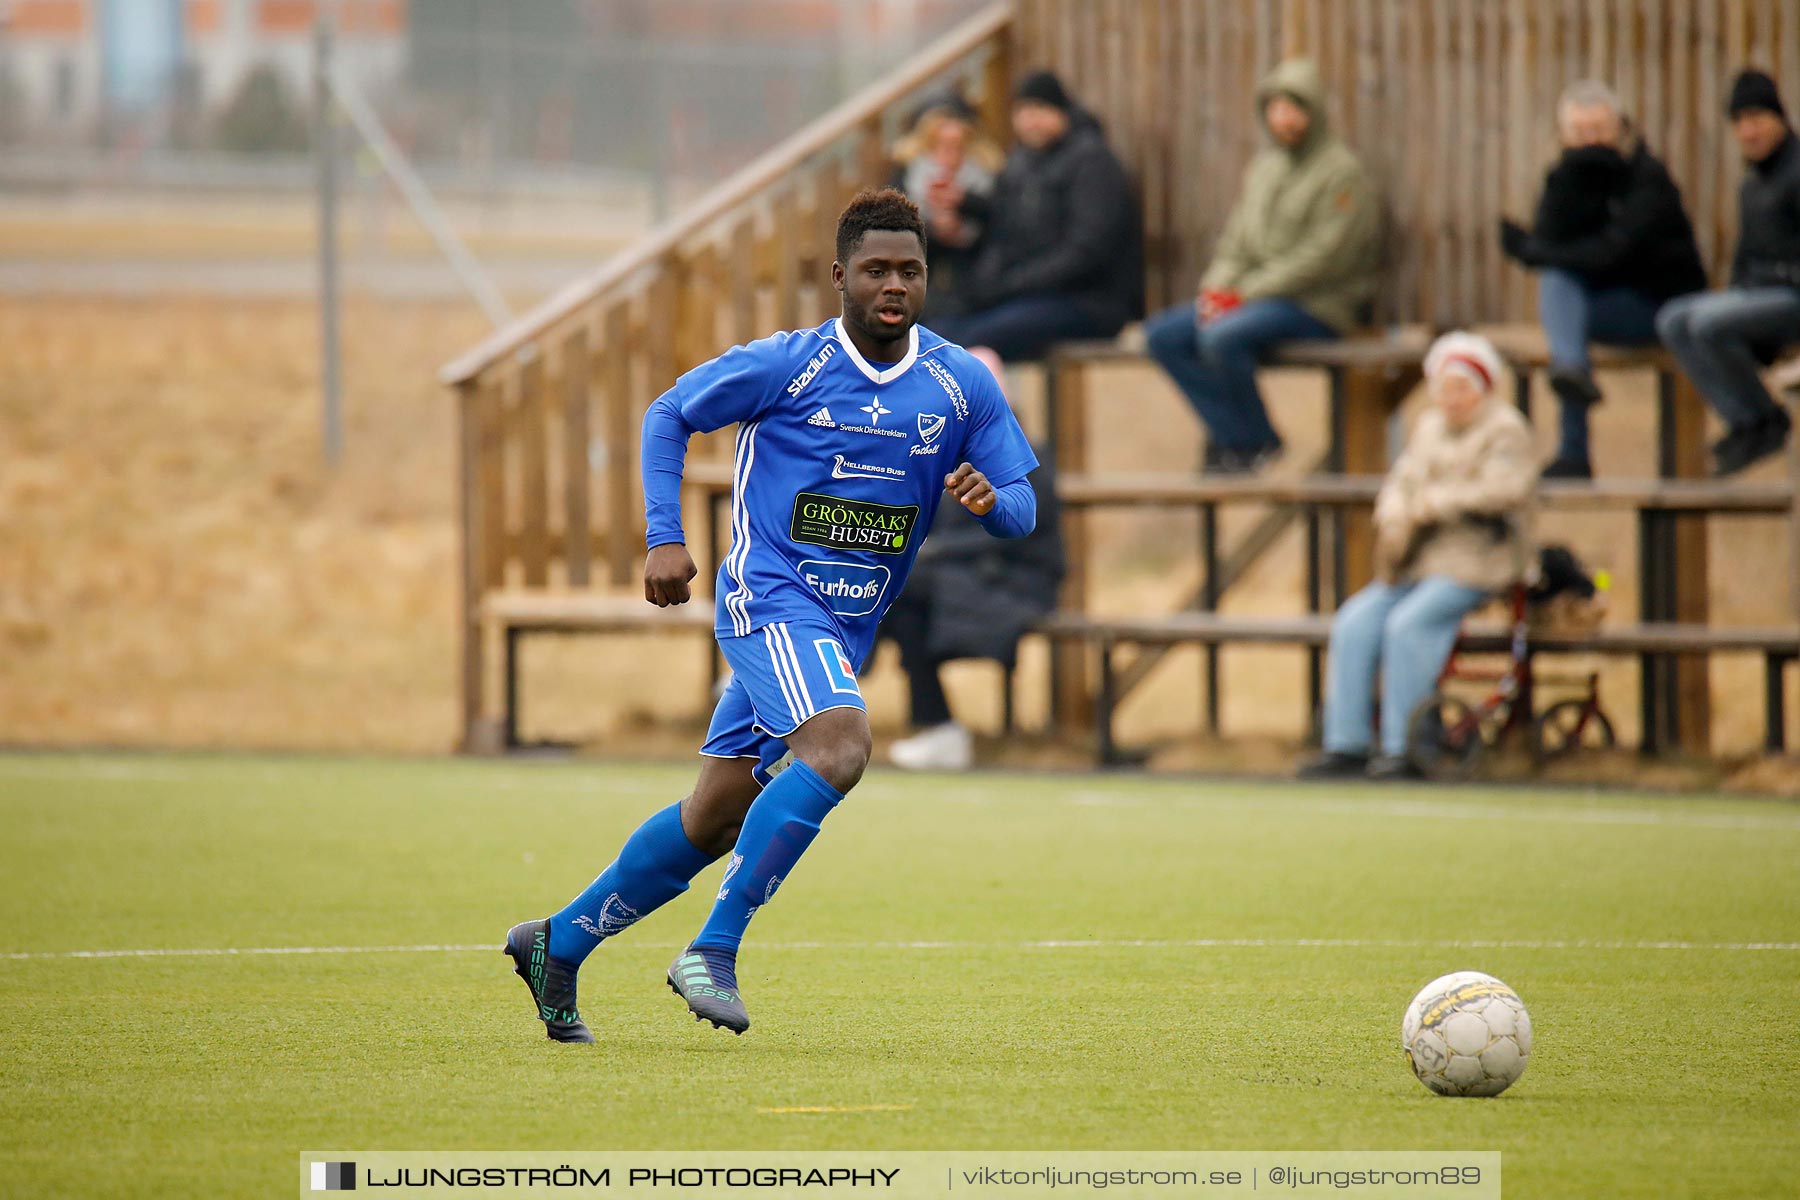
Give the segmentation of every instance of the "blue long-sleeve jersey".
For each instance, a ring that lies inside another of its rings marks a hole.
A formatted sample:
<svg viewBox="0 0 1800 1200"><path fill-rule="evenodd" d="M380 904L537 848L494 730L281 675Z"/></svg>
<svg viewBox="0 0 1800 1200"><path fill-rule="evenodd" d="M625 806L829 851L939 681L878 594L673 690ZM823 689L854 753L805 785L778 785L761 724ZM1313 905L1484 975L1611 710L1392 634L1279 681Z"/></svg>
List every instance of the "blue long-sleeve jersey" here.
<svg viewBox="0 0 1800 1200"><path fill-rule="evenodd" d="M685 374L651 406L643 425L642 467L649 547L683 540L679 487L689 436L737 423L731 542L716 583L716 634L743 637L774 621L822 620L835 626L858 671L868 656L881 617L900 590L944 494L944 478L964 460L985 474L997 491L997 504L981 523L997 536L1023 536L1035 525L1035 498L1026 477L1038 462L990 372L973 355L916 326L906 356L891 365L865 361L836 318L813 329L782 333L735 349Z"/></svg>

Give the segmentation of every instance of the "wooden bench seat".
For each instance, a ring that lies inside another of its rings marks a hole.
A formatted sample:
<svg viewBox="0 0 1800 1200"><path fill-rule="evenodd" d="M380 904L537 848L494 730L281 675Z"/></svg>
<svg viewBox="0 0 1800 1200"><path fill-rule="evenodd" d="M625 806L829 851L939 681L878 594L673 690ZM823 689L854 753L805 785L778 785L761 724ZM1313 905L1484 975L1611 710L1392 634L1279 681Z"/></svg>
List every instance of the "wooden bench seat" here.
<svg viewBox="0 0 1800 1200"><path fill-rule="evenodd" d="M1097 617L1057 611L1033 626L1035 632L1096 642L1143 644L1172 643L1326 645L1332 618L1326 614L1299 614L1275 617L1186 612L1153 617ZM1590 633L1532 632L1531 649L1551 652L1654 653L1770 652L1800 655L1800 626L1711 627L1670 623L1604 625ZM1511 627L1489 622L1475 622L1464 631L1459 645L1473 653L1503 652L1510 647Z"/></svg>
<svg viewBox="0 0 1800 1200"><path fill-rule="evenodd" d="M498 636L501 643L502 686L499 731L503 750L518 747L519 695L519 642L526 634L674 633L702 637L710 644L714 629L714 605L711 596L696 594L688 604L659 609L638 596L600 593L513 590L492 592L483 598L480 611L484 626ZM717 655L709 652L709 689L718 679Z"/></svg>
<svg viewBox="0 0 1800 1200"><path fill-rule="evenodd" d="M1176 471L1106 471L1059 475L1056 495L1065 506L1191 507L1208 504L1259 503L1346 507L1372 504L1384 478L1380 475L1218 476ZM1780 514L1791 510L1794 489L1784 483L1642 478L1608 478L1593 480L1547 480L1538 485L1538 503L1554 509L1632 509L1677 512ZM691 463L684 479L686 486L713 496L729 496L732 486L730 463Z"/></svg>
<svg viewBox="0 0 1800 1200"><path fill-rule="evenodd" d="M1346 425L1345 376L1351 372L1382 372L1412 382L1402 373L1419 369L1436 334L1429 327L1416 324L1386 329L1363 329L1339 339L1295 341L1275 345L1263 358L1268 367L1325 369L1331 385L1331 464L1343 466ZM1596 370L1648 369L1658 376L1659 464L1664 475L1673 475L1678 432L1673 397L1676 363L1661 345L1641 346L1591 345L1589 359ZM1060 419L1053 400L1065 376L1081 367L1146 360L1148 355L1141 325L1132 325L1114 339L1072 341L1055 346L1046 357L1047 385L1051 398L1053 440ZM1539 326L1515 324L1477 326L1474 331L1488 337L1513 369L1515 403L1530 415L1530 375L1549 365L1548 342Z"/></svg>
<svg viewBox="0 0 1800 1200"><path fill-rule="evenodd" d="M1267 358L1268 365L1280 367L1373 367L1396 366L1421 363L1433 336L1425 326L1411 325L1390 331L1366 330L1338 339L1312 340L1283 343L1271 350ZM1051 349L1046 360L1049 366L1137 361L1148 356L1142 325L1132 325L1113 339L1087 339L1059 343Z"/></svg>
<svg viewBox="0 0 1800 1200"><path fill-rule="evenodd" d="M1257 476L1210 476L1185 472L1093 472L1058 478L1057 495L1068 506L1157 506L1176 507L1253 502L1330 507L1372 505L1384 477L1376 475L1313 475L1285 478ZM1790 510L1794 490L1782 483L1745 483L1703 480L1603 479L1594 481L1552 480L1539 484L1538 500L1544 507L1560 509L1614 508L1682 512L1781 514Z"/></svg>
<svg viewBox="0 0 1800 1200"><path fill-rule="evenodd" d="M1427 326L1412 324L1388 329L1364 329L1336 339L1294 341L1278 344L1267 355L1268 365L1280 367L1375 367L1421 363L1436 334ZM1126 362L1146 359L1148 352L1141 325L1130 325L1116 338L1075 340L1056 344L1046 357L1049 364ZM1540 327L1526 324L1478 325L1473 331L1487 337L1514 367L1538 369L1549 365L1548 343ZM1647 369L1674 370L1673 358L1661 345L1631 346L1596 344L1590 346L1589 359L1596 370Z"/></svg>
<svg viewBox="0 0 1800 1200"><path fill-rule="evenodd" d="M1271 617L1226 615L1209 612L1184 612L1154 617L1095 617L1059 610L1034 626L1034 631L1056 640L1081 642L1098 649L1101 678L1095 720L1099 761L1112 764L1120 760L1112 726L1116 710L1114 654L1119 647L1259 645L1294 645L1321 653L1329 641L1331 618L1323 613ZM1786 665L1800 659L1800 626L1718 628L1673 622L1603 626L1590 634L1532 633L1529 653L1631 655L1653 660L1679 654L1756 653L1765 656L1765 747L1774 754L1784 750L1785 714L1782 673ZM1462 634L1458 647L1468 653L1505 653L1511 650L1511 627L1474 622Z"/></svg>
<svg viewBox="0 0 1800 1200"><path fill-rule="evenodd" d="M690 604L660 609L635 596L572 592L504 591L489 594L482 602L483 616L497 627L539 632L574 630L608 632L713 630L713 605L710 597L696 595Z"/></svg>

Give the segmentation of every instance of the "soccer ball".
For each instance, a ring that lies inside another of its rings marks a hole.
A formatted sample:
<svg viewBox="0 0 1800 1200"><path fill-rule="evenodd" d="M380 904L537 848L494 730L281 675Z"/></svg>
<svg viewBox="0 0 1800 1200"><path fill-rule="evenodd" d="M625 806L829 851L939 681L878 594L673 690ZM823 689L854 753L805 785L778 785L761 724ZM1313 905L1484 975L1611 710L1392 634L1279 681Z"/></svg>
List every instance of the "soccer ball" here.
<svg viewBox="0 0 1800 1200"><path fill-rule="evenodd" d="M1403 1017L1402 1044L1414 1072L1425 1086L1441 1096L1494 1096L1505 1090L1523 1074L1533 1044L1529 1013L1516 993L1499 979L1476 971L1462 971L1442 976L1425 986L1410 1003Z"/></svg>

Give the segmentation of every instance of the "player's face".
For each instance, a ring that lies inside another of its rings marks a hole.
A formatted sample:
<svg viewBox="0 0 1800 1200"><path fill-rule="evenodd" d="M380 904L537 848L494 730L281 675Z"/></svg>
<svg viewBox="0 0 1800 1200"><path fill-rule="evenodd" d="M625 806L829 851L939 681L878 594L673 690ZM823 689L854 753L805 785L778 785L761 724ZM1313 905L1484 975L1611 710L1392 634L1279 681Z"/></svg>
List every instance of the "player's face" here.
<svg viewBox="0 0 1800 1200"><path fill-rule="evenodd" d="M834 263L834 283L843 295L843 316L846 324L875 342L892 342L904 337L917 321L926 297L926 270L921 240L911 232L875 230L866 233L847 263Z"/></svg>

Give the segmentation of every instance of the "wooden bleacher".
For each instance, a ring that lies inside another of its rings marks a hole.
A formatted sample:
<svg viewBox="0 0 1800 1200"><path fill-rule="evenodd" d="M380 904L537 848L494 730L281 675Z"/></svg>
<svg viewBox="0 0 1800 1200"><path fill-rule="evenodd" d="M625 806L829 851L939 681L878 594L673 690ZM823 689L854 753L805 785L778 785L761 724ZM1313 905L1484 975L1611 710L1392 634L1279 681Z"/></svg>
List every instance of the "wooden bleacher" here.
<svg viewBox="0 0 1800 1200"><path fill-rule="evenodd" d="M1063 346L1048 365L1050 410L1074 569L1063 607L1042 630L1056 643L1053 712L1066 728L1088 728L1147 676L1165 647L1185 640L1208 648L1215 720L1217 646L1285 640L1316 657L1325 613L1362 580L1369 558L1368 506L1385 463L1390 415L1414 384L1430 329L1475 325L1492 334L1517 366L1521 402L1543 349L1531 322L1531 277L1502 261L1492 232L1498 215L1527 213L1542 175L1556 92L1578 74L1610 75L1688 197L1708 261L1722 265L1731 243L1737 161L1716 125L1715 92L1752 53L1800 58L1800 38L1729 0L1666 6L1642 0L1523 0L1503 6L1393 6L1370 0L1126 0L1101 7L1056 0L991 5L912 61L775 147L652 234L447 366L441 376L457 393L461 433L463 746L493 750L517 740L518 641L529 635L667 630L702 639L712 623L702 604L664 614L641 602L642 518L635 460L640 415L680 370L769 330L815 323L836 309L826 278L835 212L860 184L882 180L896 119L924 90L961 80L996 134L1003 133L1010 83L1024 68L1052 65L1104 120L1143 197L1151 308L1192 294L1239 170L1258 139L1250 98L1257 78L1280 57L1306 51L1321 59L1338 129L1359 149L1387 195L1394 251L1380 334L1283 348L1272 365L1324 371L1330 390L1328 452L1306 478L1210 480L1105 467L1088 456L1089 373L1142 352L1129 341ZM1778 701L1782 630L1717 630L1707 617L1706 524L1715 514L1785 518L1793 611L1800 609L1800 451L1787 484L1704 482L1701 407L1657 352L1600 352L1598 367L1656 371L1657 477L1544 487L1545 509L1623 508L1637 514L1642 612L1590 649L1643 656L1646 744L1701 747L1710 732L1704 654L1765 652ZM1186 610L1117 621L1087 612L1088 513L1116 506L1191 508L1202 515L1202 584ZM1271 628L1209 611L1295 521L1308 529L1305 636L1270 638ZM700 439L690 460L690 518L704 522L703 573L722 550L716 504L729 487L728 440ZM1217 537L1217 511L1235 504L1265 510L1250 534L1226 548ZM1472 80L1461 104L1424 103Z"/></svg>
<svg viewBox="0 0 1800 1200"><path fill-rule="evenodd" d="M1386 463L1388 422L1417 383L1431 333L1409 326L1384 334L1278 347L1268 365L1322 369L1328 375L1329 435L1322 470L1359 473L1285 480L1155 478L1140 472L1096 473L1091 460L1086 372L1097 366L1144 360L1141 340L1131 330L1114 341L1071 343L1058 348L1047 361L1046 380L1073 567L1062 598L1065 611L1085 612L1088 600L1086 509L1100 505L1193 507L1202 513L1203 583L1190 605L1210 613L1256 555L1245 555L1220 577L1214 509L1222 503L1262 502L1274 507L1240 546L1268 548L1292 519L1307 521L1309 611L1327 611L1367 581L1372 555L1371 505ZM1676 622L1695 630L1708 626L1707 517L1714 514L1763 514L1789 518L1791 555L1800 555L1800 502L1795 485L1763 485L1705 480L1704 404L1661 348L1594 347L1596 370L1647 370L1656 379L1657 478L1545 484L1540 495L1545 507L1628 508L1637 512L1641 622ZM1690 636L1679 653L1642 652L1643 744L1650 751L1679 746L1704 754L1710 737L1710 699L1705 682L1712 642ZM1101 690L1079 645L1071 639L1058 654L1053 685L1057 718L1071 727L1089 719ZM1495 342L1513 369L1515 402L1530 416L1531 375L1547 366L1547 348L1539 328L1513 324L1475 327ZM1221 618L1199 642L1206 646L1208 724L1217 729L1217 646L1229 643L1230 618ZM1114 686L1119 700L1145 679L1171 640L1157 641ZM1310 645L1308 691L1316 703L1322 672L1318 646ZM1800 578L1791 583L1800 611Z"/></svg>
<svg viewBox="0 0 1800 1200"><path fill-rule="evenodd" d="M1143 648L1199 645L1214 649L1224 645L1283 645L1304 647L1317 660L1329 641L1330 616L1317 613L1291 617L1231 617L1209 612L1186 612L1156 617L1107 619L1059 612L1037 629L1054 640L1088 646L1097 653L1099 679L1094 710L1095 753L1100 766L1122 761L1114 728L1120 693L1116 654L1122 647ZM1785 750L1784 668L1800 659L1800 630L1793 626L1728 628L1661 622L1626 625L1605 625L1595 632L1573 635L1534 632L1529 641L1529 654L1630 655L1648 664L1688 656L1704 657L1717 653L1748 653L1762 656L1764 664L1764 749L1773 754ZM1477 624L1466 630L1458 645L1469 653L1507 653L1511 642L1510 630ZM1655 713L1645 711L1646 749L1653 752L1661 748ZM1317 711L1316 676L1310 711Z"/></svg>

